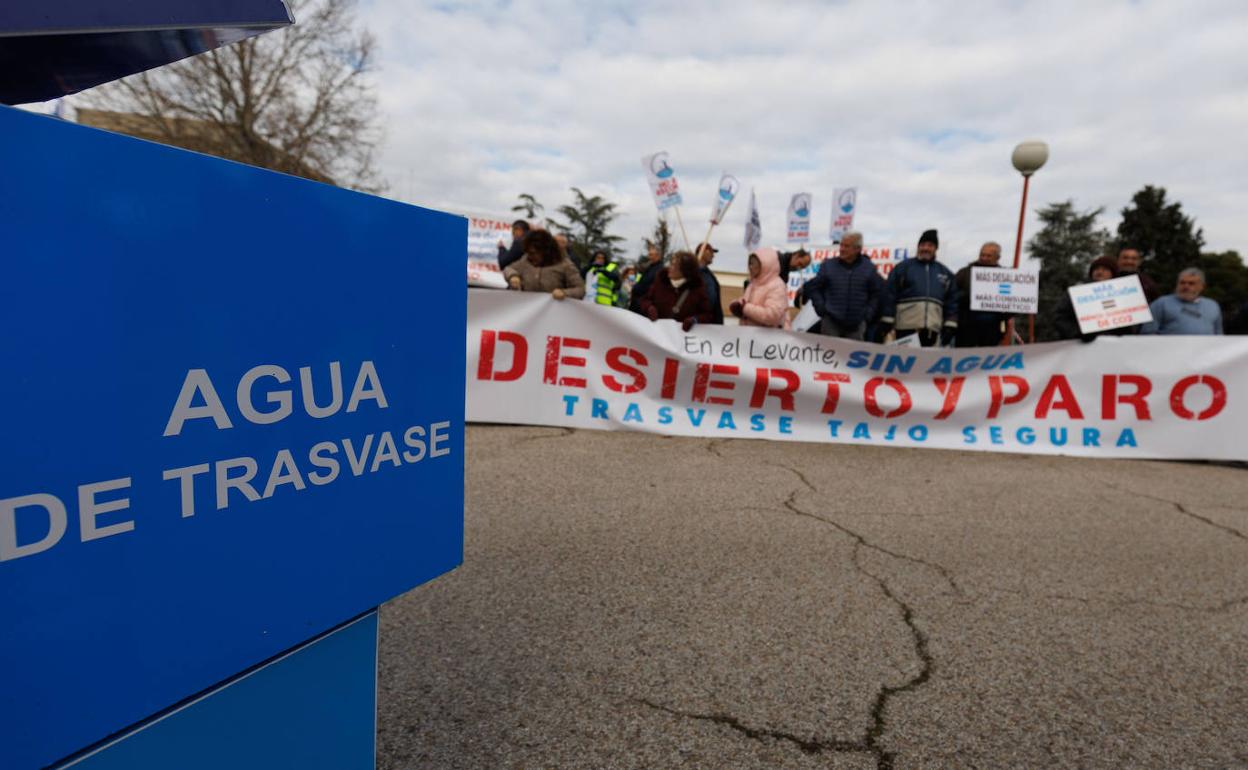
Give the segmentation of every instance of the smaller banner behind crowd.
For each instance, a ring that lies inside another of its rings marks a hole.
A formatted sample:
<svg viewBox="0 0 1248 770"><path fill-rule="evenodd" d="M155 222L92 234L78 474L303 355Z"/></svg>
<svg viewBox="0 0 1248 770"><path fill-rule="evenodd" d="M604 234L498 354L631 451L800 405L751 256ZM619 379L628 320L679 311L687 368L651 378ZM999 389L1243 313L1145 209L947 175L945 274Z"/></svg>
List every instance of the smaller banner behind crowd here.
<svg viewBox="0 0 1248 770"><path fill-rule="evenodd" d="M506 245L510 245L512 240L511 225L515 218L507 219L484 214L467 214L468 222L468 247L467 282L469 286L506 289L507 285L498 266L498 244L500 240Z"/></svg>
<svg viewBox="0 0 1248 770"><path fill-rule="evenodd" d="M1248 460L1248 444L1240 438L1248 427L1248 409L1235 397L1248 387L1248 340L1235 337L1103 337L1090 344L1063 342L1006 348L906 349L764 328L699 325L686 334L674 321L653 322L625 310L551 299L545 294L470 290L467 345L467 420L472 421L651 432L665 434L1107 457Z"/></svg>

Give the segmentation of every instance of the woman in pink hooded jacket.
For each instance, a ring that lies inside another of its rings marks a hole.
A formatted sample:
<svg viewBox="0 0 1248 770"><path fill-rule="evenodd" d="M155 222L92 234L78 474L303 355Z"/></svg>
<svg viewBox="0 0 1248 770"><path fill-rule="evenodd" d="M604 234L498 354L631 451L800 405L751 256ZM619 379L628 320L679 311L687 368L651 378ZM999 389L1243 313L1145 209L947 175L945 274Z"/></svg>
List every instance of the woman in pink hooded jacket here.
<svg viewBox="0 0 1248 770"><path fill-rule="evenodd" d="M788 310L789 305L787 287L780 276L779 257L775 248L765 247L757 250L749 256L749 266L750 282L741 298L730 304L729 309L732 314L741 319L741 325L748 325L787 329L791 328Z"/></svg>

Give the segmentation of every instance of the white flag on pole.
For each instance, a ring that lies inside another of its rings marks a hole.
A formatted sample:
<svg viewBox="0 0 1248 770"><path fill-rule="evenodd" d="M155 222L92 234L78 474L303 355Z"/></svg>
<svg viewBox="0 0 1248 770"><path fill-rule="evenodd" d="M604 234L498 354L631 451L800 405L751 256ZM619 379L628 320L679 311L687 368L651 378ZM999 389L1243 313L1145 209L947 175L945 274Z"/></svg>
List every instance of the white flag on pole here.
<svg viewBox="0 0 1248 770"><path fill-rule="evenodd" d="M792 196L788 210L787 243L805 243L810 241L811 202L812 197L810 193L802 192Z"/></svg>
<svg viewBox="0 0 1248 770"><path fill-rule="evenodd" d="M748 252L754 251L761 244L761 220L757 204L755 189L751 188L750 210L745 229L744 245Z"/></svg>
<svg viewBox="0 0 1248 770"><path fill-rule="evenodd" d="M713 205L710 223L715 224L720 224L730 205L734 201L739 189L740 183L734 176L724 173L719 182Z"/></svg>
<svg viewBox="0 0 1248 770"><path fill-rule="evenodd" d="M682 199L674 170L671 166L668 153L664 151L642 157L642 165L646 172L648 181L654 197L657 208L661 210L682 204Z"/></svg>
<svg viewBox="0 0 1248 770"><path fill-rule="evenodd" d="M830 236L833 243L840 243L845 233L852 229L857 204L856 197L856 188L839 188L834 190Z"/></svg>

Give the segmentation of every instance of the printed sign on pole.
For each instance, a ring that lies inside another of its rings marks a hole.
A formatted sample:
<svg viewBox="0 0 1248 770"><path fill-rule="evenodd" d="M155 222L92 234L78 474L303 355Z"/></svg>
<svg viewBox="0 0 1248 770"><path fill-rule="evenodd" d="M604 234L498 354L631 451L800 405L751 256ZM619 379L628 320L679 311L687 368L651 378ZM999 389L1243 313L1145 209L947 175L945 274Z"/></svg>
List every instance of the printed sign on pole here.
<svg viewBox="0 0 1248 770"><path fill-rule="evenodd" d="M1082 333L1087 334L1105 331L1111 329L1147 323L1153 320L1148 303L1143 291L1138 275L1129 275L1120 278L1074 286L1068 289Z"/></svg>
<svg viewBox="0 0 1248 770"><path fill-rule="evenodd" d="M672 206L678 206L683 202L674 170L671 166L668 153L663 151L642 158L642 164L644 169L658 209L663 210Z"/></svg>
<svg viewBox="0 0 1248 770"><path fill-rule="evenodd" d="M830 236L832 243L840 243L845 233L852 229L853 222L856 211L856 188L839 188L834 190Z"/></svg>
<svg viewBox="0 0 1248 770"><path fill-rule="evenodd" d="M1037 270L1023 269L1006 269L994 267L973 267L971 273L972 277L970 306L972 310L1020 314L1036 314L1038 310L1038 293L1039 275Z"/></svg>
<svg viewBox="0 0 1248 770"><path fill-rule="evenodd" d="M509 244L512 238L511 229L512 219L486 214L469 213L465 215L468 220L467 265L467 285L489 288L506 289L507 285L498 266L498 256L497 249L499 241Z"/></svg>
<svg viewBox="0 0 1248 770"><path fill-rule="evenodd" d="M740 183L734 176L724 173L719 182L712 210L710 222L715 225L720 224L729 207L734 200L739 190Z"/></svg>
<svg viewBox="0 0 1248 770"><path fill-rule="evenodd" d="M810 240L811 202L812 194L803 192L793 195L790 202L788 212L787 243L805 243Z"/></svg>
<svg viewBox="0 0 1248 770"><path fill-rule="evenodd" d="M761 242L761 220L757 204L755 192L752 187L751 193L750 206L750 212L746 224L744 240L744 244L747 251L752 251L758 247Z"/></svg>

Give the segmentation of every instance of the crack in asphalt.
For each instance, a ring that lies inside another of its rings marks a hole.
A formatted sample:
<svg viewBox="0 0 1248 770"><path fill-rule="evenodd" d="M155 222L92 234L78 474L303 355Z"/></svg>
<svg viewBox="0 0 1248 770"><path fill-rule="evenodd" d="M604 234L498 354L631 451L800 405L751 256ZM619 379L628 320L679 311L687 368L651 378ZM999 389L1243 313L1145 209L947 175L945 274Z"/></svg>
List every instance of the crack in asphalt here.
<svg viewBox="0 0 1248 770"><path fill-rule="evenodd" d="M802 509L796 505L796 490L783 503L784 507L796 515L810 518L830 526L855 540L857 546L861 546L896 559L923 566L939 574L958 597L965 598L965 592L949 570L942 565L884 547L868 540L861 534L832 519Z"/></svg>
<svg viewBox="0 0 1248 770"><path fill-rule="evenodd" d="M706 450L710 453L722 459L724 456L719 450L720 445L729 441L731 439L723 438L715 438L709 440L705 446Z"/></svg>
<svg viewBox="0 0 1248 770"><path fill-rule="evenodd" d="M893 698L921 687L929 681L935 668L935 660L929 649L929 638L918 625L913 608L895 592L884 578L868 569L862 562L862 549L872 550L896 559L924 566L935 571L961 596L963 591L950 572L943 566L885 548L869 541L862 535L833 520L803 509L795 502L800 490L793 490L782 505L793 514L813 519L834 528L854 541L851 560L857 572L871 579L900 612L901 618L911 635L914 653L920 664L919 671L898 685L881 685L870 710L870 723L859 740L830 739L820 740L805 739L789 731L749 726L739 718L723 712L705 714L677 709L642 698L633 698L634 702L671 715L725 726L755 741L770 739L791 743L807 754L820 754L824 752L869 754L875 758L877 770L893 770L896 753L885 750L880 742L887 727L887 710ZM783 464L767 463L793 472L812 493L820 491L799 471ZM718 454L712 447L708 445L708 451Z"/></svg>
<svg viewBox="0 0 1248 770"><path fill-rule="evenodd" d="M1238 529L1222 524L1192 511L1178 501L1120 487L1110 484L1110 488L1138 497L1172 505L1178 512L1207 525L1223 531L1242 540L1248 541L1248 535Z"/></svg>

